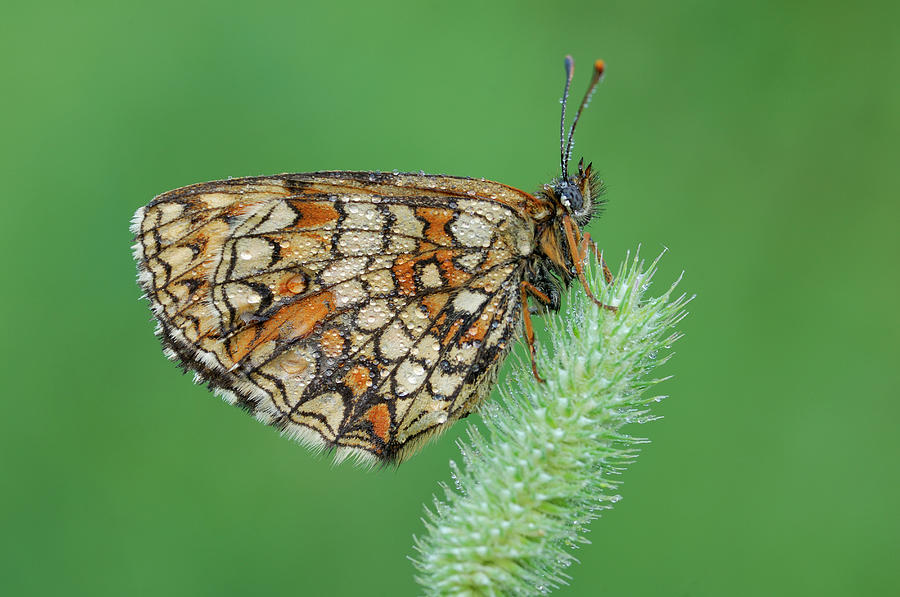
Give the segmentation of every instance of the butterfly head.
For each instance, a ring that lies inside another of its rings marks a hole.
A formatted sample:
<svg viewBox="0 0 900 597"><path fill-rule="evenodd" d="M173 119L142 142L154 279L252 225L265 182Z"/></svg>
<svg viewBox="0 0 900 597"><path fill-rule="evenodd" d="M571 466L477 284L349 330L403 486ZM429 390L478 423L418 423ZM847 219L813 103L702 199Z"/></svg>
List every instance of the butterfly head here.
<svg viewBox="0 0 900 597"><path fill-rule="evenodd" d="M601 196L603 192L603 184L589 163L585 168L583 160L579 161L577 175L560 179L548 187L549 194L556 201L563 212L571 216L582 227L588 224L593 217L597 215L603 203Z"/></svg>

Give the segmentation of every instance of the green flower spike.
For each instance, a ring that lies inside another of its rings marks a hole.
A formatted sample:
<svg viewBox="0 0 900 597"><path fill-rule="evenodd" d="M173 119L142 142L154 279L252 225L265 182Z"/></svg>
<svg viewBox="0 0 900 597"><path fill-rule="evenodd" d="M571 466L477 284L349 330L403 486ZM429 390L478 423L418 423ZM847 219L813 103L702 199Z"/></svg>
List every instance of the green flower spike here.
<svg viewBox="0 0 900 597"><path fill-rule="evenodd" d="M672 298L678 280L661 297L644 297L656 269L659 257L646 268L636 255L626 259L613 284L606 286L599 268L591 267L586 273L590 287L601 302L619 307L616 314L595 306L576 283L569 292L567 310L547 317L548 340L538 352L537 362L546 384L536 383L526 361L513 373L514 382L501 390L501 399L482 407L486 436L470 426L467 442L460 442L464 466L449 463L455 490L442 484L444 499L435 498L433 508L426 508L425 535L415 539L417 579L427 595L542 595L568 582L567 567L575 560L571 550L589 541L585 538L586 525L619 500L620 473L639 455L639 445L648 441L622 432L624 424L651 422L650 407L664 396L647 395L647 390L664 379L649 379L650 370L668 360L657 356L681 336L672 329L686 314L685 305L691 300L684 295Z"/></svg>

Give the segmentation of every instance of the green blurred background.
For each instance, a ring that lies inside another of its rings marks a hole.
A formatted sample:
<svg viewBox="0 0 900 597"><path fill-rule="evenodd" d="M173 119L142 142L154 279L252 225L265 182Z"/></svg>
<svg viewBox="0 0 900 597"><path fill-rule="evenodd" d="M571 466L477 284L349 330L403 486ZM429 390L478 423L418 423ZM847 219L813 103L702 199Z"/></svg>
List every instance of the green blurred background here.
<svg viewBox="0 0 900 597"><path fill-rule="evenodd" d="M128 224L133 211L159 192L190 183L233 176L325 169L408 170L483 176L530 190L558 174L557 126L564 54L576 57L575 95L580 97L596 56L608 61L608 74L581 124L576 151L598 165L609 187L607 212L590 228L613 263L640 244L648 257L668 246L658 289L685 269L684 291L697 294L672 363L660 422L633 430L654 440L624 478L623 501L596 523L564 595L885 595L900 592L898 337L898 158L900 154L900 11L896 2L813 3L625 2L409 2L395 3L163 2L145 4L113 2L6 4L0 20L3 205L0 240L4 279L0 448L0 590L4 595L411 595L417 592L408 556L423 507L447 473L463 424L397 470L365 471L311 454L208 394L163 358L134 280Z"/></svg>

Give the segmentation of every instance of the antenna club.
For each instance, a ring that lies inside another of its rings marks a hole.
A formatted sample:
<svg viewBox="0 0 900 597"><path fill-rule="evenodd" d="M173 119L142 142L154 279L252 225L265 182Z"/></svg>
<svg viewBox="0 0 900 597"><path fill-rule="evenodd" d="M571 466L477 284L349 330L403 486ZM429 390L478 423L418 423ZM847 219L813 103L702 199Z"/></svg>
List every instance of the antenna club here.
<svg viewBox="0 0 900 597"><path fill-rule="evenodd" d="M567 72L573 68L574 66L574 60L572 56L570 55L566 55L564 59L564 66Z"/></svg>
<svg viewBox="0 0 900 597"><path fill-rule="evenodd" d="M572 68L573 64L571 57L567 56L565 61L567 73L566 85L564 91L564 97L562 115L560 128L561 150L561 166L563 178L568 178L567 165L571 157L571 153L573 145L574 132L582 112L586 106L592 94L602 77L605 67L605 62L599 59L594 62L594 74L590 84L580 104L570 127L567 140L564 143L565 101L567 98L573 70Z"/></svg>

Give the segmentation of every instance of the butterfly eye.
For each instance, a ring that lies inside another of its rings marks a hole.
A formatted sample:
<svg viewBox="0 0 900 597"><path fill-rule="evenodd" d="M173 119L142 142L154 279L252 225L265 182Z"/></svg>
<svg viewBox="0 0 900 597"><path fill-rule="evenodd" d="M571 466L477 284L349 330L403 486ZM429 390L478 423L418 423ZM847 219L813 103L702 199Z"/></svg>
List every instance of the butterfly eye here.
<svg viewBox="0 0 900 597"><path fill-rule="evenodd" d="M560 202L567 211L577 218L583 216L585 211L585 205L584 198L580 190L577 186L570 183L563 183L557 189L557 195Z"/></svg>

